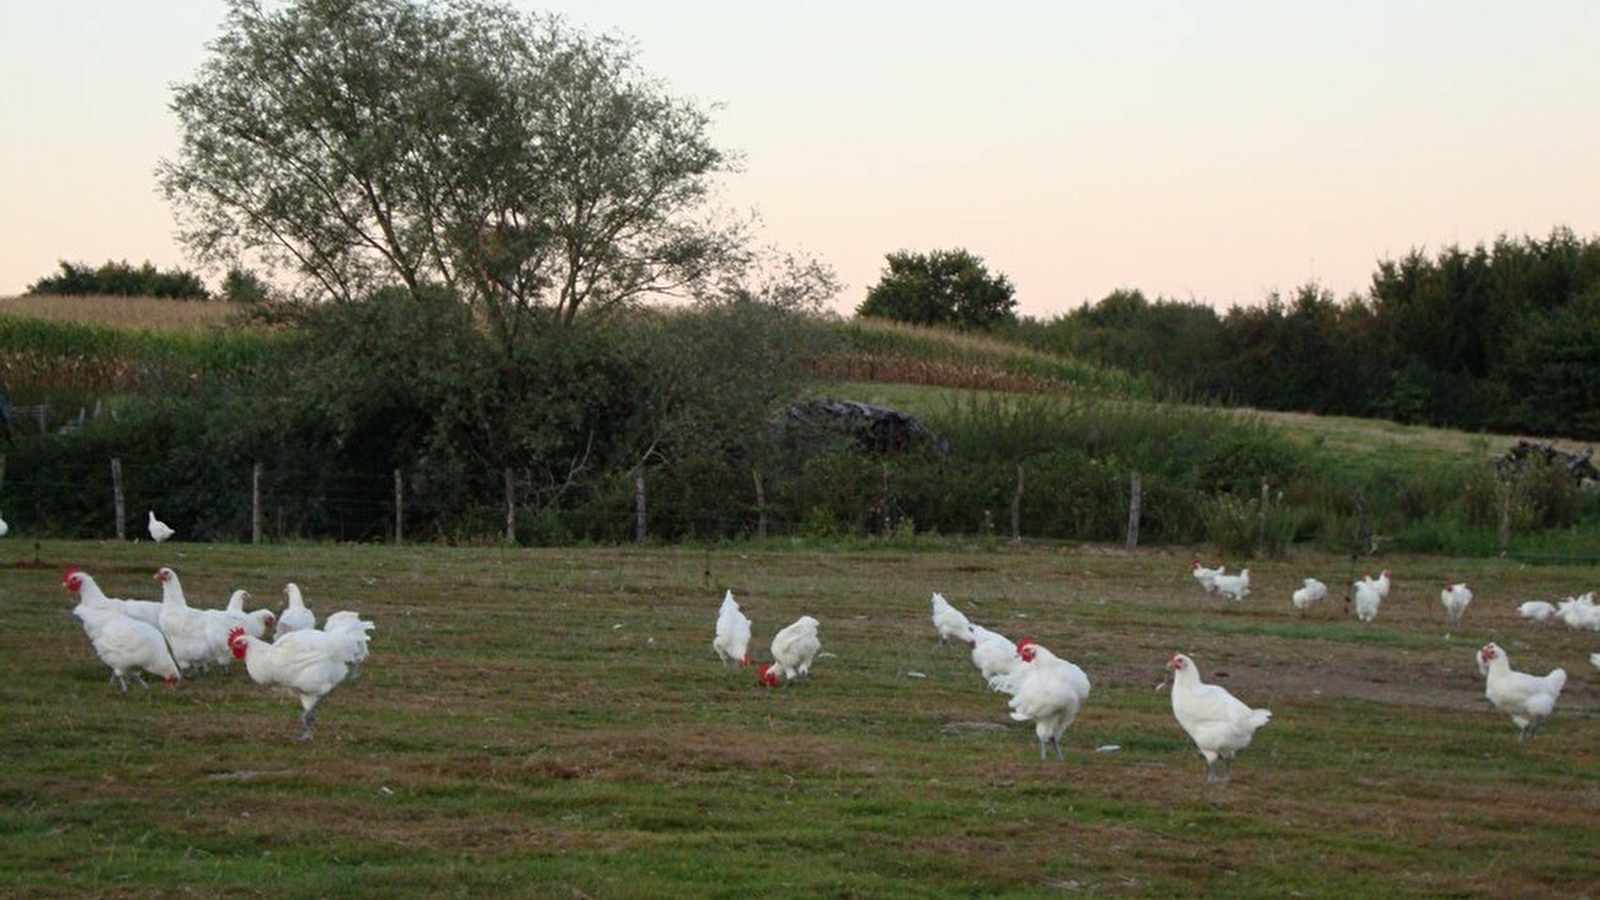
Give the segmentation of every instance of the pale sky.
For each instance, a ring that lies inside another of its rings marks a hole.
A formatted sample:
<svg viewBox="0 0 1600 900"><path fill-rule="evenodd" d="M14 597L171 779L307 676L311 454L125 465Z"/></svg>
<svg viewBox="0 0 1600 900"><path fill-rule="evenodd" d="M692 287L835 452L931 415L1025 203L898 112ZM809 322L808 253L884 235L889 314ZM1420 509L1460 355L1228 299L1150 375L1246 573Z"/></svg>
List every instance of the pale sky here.
<svg viewBox="0 0 1600 900"><path fill-rule="evenodd" d="M582 30L623 35L636 42L641 64L673 93L714 109L713 139L744 157L744 170L722 181L722 203L761 214L764 242L816 256L834 267L847 287L835 307L848 314L880 276L887 252L965 248L1015 284L1020 313L1046 319L1123 288L1227 309L1316 282L1339 297L1365 292L1380 260L1572 228L1583 239L1600 237L1600 0L1299 0L1135 0L1131 2L884 0L577 0L540 4L516 0L515 7L558 12ZM194 269L172 238L175 223L152 172L178 145L170 85L193 79L223 19L223 3L204 0L0 0L0 296L14 295L67 260L97 265L110 259Z"/></svg>

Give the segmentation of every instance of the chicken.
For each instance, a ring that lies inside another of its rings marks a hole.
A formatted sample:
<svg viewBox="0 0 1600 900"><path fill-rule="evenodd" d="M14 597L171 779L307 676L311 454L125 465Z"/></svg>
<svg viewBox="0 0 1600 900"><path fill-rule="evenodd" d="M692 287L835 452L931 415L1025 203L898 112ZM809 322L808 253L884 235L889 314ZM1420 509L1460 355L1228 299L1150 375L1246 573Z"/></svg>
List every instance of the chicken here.
<svg viewBox="0 0 1600 900"><path fill-rule="evenodd" d="M1004 636L979 625L972 625L974 642L971 653L972 660L986 682L992 685L995 679L1009 677L1023 662L1012 642Z"/></svg>
<svg viewBox="0 0 1600 900"><path fill-rule="evenodd" d="M1585 630L1600 631L1600 607L1594 603L1594 591L1583 595L1571 597L1557 604L1555 615L1571 627Z"/></svg>
<svg viewBox="0 0 1600 900"><path fill-rule="evenodd" d="M355 642L350 662L351 668L350 678L359 677L365 660L368 656L369 632L376 628L375 623L361 618L354 611L342 610L332 614L326 619L323 630L331 634L349 634Z"/></svg>
<svg viewBox="0 0 1600 900"><path fill-rule="evenodd" d="M1445 584L1440 596L1441 601L1451 622L1459 622L1466 609L1473 597L1473 593L1466 583Z"/></svg>
<svg viewBox="0 0 1600 900"><path fill-rule="evenodd" d="M0 537L4 537L9 534L9 526L3 518L3 516L0 516Z"/></svg>
<svg viewBox="0 0 1600 900"><path fill-rule="evenodd" d="M1207 782L1230 780L1234 754L1249 745L1255 731L1271 719L1271 710L1250 708L1222 687L1203 683L1194 662L1186 655L1176 654L1168 664L1174 673L1171 698L1174 715L1180 725L1194 742L1207 763ZM1222 762L1220 773L1217 763Z"/></svg>
<svg viewBox="0 0 1600 900"><path fill-rule="evenodd" d="M938 641L941 646L948 646L950 639L960 640L970 647L975 643L972 626L967 617L960 611L955 608L938 592L934 592L931 597L932 611L932 622L938 634Z"/></svg>
<svg viewBox="0 0 1600 900"><path fill-rule="evenodd" d="M737 662L742 668L750 664L748 652L752 622L742 611L731 590L727 590L722 602L717 620L713 648L723 663Z"/></svg>
<svg viewBox="0 0 1600 900"><path fill-rule="evenodd" d="M215 658L210 636L215 612L189 607L177 574L168 566L157 570L155 578L161 582L163 595L159 626L171 650L172 656L181 671L205 670Z"/></svg>
<svg viewBox="0 0 1600 900"><path fill-rule="evenodd" d="M1503 649L1491 642L1478 651L1477 660L1480 670L1486 671L1486 696L1496 708L1508 714L1519 729L1519 741L1533 736L1544 719L1551 714L1567 677L1564 669L1558 668L1543 676L1535 676L1513 670Z"/></svg>
<svg viewBox="0 0 1600 900"><path fill-rule="evenodd" d="M287 598L287 607L278 615L274 638L295 632L315 628L315 615L305 604L300 587L294 581L286 584L284 591Z"/></svg>
<svg viewBox="0 0 1600 900"><path fill-rule="evenodd" d="M810 616L802 616L792 624L779 631L774 637L770 648L774 661L758 668L758 678L765 686L774 687L809 675L810 667L821 646L818 634L819 621Z"/></svg>
<svg viewBox="0 0 1600 900"><path fill-rule="evenodd" d="M1057 656L1037 642L1025 638L1017 643L1016 652L1022 663L1011 678L1012 696L1008 702L1011 718L1017 721L1034 721L1041 759L1047 759L1047 748L1054 748L1058 760L1064 759L1059 740L1073 722L1090 692L1090 681L1080 667Z"/></svg>
<svg viewBox="0 0 1600 900"><path fill-rule="evenodd" d="M1236 575L1217 574L1212 580L1217 593L1234 600L1241 600L1250 593L1250 570L1246 567Z"/></svg>
<svg viewBox="0 0 1600 900"><path fill-rule="evenodd" d="M1375 590L1380 601L1386 599L1389 595L1392 583L1389 569L1385 568L1381 572L1379 576L1375 579L1370 576L1363 576L1362 580L1356 584L1368 584Z"/></svg>
<svg viewBox="0 0 1600 900"><path fill-rule="evenodd" d="M180 679L180 672L159 629L149 623L126 615L113 599L106 597L85 573L69 569L63 580L64 586L79 595L79 603L74 610L98 656L111 670L110 680L117 682L125 693L130 675L144 687L143 673L148 673L174 684Z"/></svg>
<svg viewBox="0 0 1600 900"><path fill-rule="evenodd" d="M207 664L214 664L227 671L233 658L229 640L233 628L243 628L247 634L263 639L267 632L275 623L275 616L270 610L262 609L246 612L242 604L250 595L248 591L240 589L233 592L224 610L204 610L208 624L207 634L212 654Z"/></svg>
<svg viewBox="0 0 1600 900"><path fill-rule="evenodd" d="M80 587L71 589L81 591L82 595L108 604L124 614L159 628L159 619L162 606L161 602L138 600L130 600L108 597L89 574L76 567L65 570L62 583L66 584L75 575L79 576Z"/></svg>
<svg viewBox="0 0 1600 900"><path fill-rule="evenodd" d="M175 535L175 530L157 518L153 510L148 512L148 531L152 539L158 543L162 543Z"/></svg>
<svg viewBox="0 0 1600 900"><path fill-rule="evenodd" d="M1326 584L1315 578L1305 578L1303 587L1294 591L1291 598L1295 608L1302 611L1325 598L1327 591Z"/></svg>
<svg viewBox="0 0 1600 900"><path fill-rule="evenodd" d="M1218 575L1224 574L1224 567L1210 568L1203 566L1199 560L1194 560L1191 565L1192 575L1208 595L1216 592L1215 579Z"/></svg>
<svg viewBox="0 0 1600 900"><path fill-rule="evenodd" d="M1379 588L1375 582L1368 580L1354 582L1356 615L1363 623L1370 623L1376 618L1383 599Z"/></svg>
<svg viewBox="0 0 1600 900"><path fill-rule="evenodd" d="M350 675L352 665L365 649L366 639L365 630L353 629L331 632L314 628L283 634L270 643L247 634L241 627L231 632L229 644L236 658L242 659L252 680L261 685L279 689L297 697L302 705L300 720L302 730L295 740L310 740L318 710L325 697Z"/></svg>
<svg viewBox="0 0 1600 900"><path fill-rule="evenodd" d="M1556 606L1546 601L1531 600L1523 603L1518 607L1518 613L1521 617L1533 621L1545 621L1552 617L1556 614Z"/></svg>
<svg viewBox="0 0 1600 900"><path fill-rule="evenodd" d="M1597 669L1600 669L1600 652L1595 653L1591 653L1589 658L1591 663L1591 666Z"/></svg>

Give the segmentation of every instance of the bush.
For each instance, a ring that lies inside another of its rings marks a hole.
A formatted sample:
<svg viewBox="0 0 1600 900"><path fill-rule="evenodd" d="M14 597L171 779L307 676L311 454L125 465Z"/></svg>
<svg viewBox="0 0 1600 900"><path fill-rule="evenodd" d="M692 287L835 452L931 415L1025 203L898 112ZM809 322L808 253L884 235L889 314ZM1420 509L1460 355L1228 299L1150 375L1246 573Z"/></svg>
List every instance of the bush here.
<svg viewBox="0 0 1600 900"><path fill-rule="evenodd" d="M61 261L59 275L43 277L29 286L28 293L76 296L102 295L155 297L170 299L209 299L209 294L200 278L192 273L180 270L159 271L148 261L136 269L125 262L108 262L94 270L82 265Z"/></svg>

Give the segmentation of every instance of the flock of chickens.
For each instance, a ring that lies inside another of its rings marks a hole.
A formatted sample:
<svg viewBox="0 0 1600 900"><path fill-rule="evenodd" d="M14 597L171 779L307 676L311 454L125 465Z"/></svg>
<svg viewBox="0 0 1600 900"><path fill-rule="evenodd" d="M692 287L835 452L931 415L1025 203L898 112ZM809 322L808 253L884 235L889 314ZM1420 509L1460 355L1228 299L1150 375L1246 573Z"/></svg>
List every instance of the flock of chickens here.
<svg viewBox="0 0 1600 900"><path fill-rule="evenodd" d="M958 641L970 648L972 662L990 688L1007 696L1011 719L1034 722L1041 760L1052 750L1062 760L1061 741L1090 695L1091 683L1084 670L1028 637L1015 642L974 622L935 591L931 598L933 626L942 647ZM1236 752L1248 747L1256 730L1270 722L1272 711L1250 707L1221 686L1203 682L1194 660L1180 652L1169 660L1172 714L1206 761L1206 781L1229 781ZM1486 680L1485 697L1517 725L1519 741L1532 736L1553 710L1567 678L1564 668L1539 676L1513 670L1506 652L1493 642L1478 650L1474 659ZM770 650L774 661L757 669L760 683L773 687L807 676L820 647L817 619L806 615L775 634ZM730 591L723 596L712 647L724 663L750 664L751 623ZM1524 603L1520 611L1526 619L1558 616L1574 626L1600 631L1592 593L1541 609ZM1357 615L1363 622L1372 622L1393 584L1387 568L1375 578L1367 576L1352 584ZM1192 573L1206 591L1238 600L1250 593L1249 569L1231 575L1193 562ZM1473 596L1466 583L1446 584L1439 596L1449 622L1459 622ZM1326 584L1310 577L1290 597L1294 608L1304 610L1327 596ZM1591 654L1591 664L1600 669L1600 655Z"/></svg>
<svg viewBox="0 0 1600 900"><path fill-rule="evenodd" d="M351 611L334 612L319 629L298 585L286 584L287 606L278 614L266 609L245 611L246 590L235 590L223 610L190 606L175 570L164 566L155 573L163 598L159 601L121 599L107 596L92 576L76 567L65 571L62 584L80 598L74 611L100 660L111 669L111 679L126 691L129 677L143 685L146 673L172 683L219 668L226 671L232 659L242 659L252 681L297 696L302 706L300 740L310 739L319 705L336 686L360 673L374 624Z"/></svg>

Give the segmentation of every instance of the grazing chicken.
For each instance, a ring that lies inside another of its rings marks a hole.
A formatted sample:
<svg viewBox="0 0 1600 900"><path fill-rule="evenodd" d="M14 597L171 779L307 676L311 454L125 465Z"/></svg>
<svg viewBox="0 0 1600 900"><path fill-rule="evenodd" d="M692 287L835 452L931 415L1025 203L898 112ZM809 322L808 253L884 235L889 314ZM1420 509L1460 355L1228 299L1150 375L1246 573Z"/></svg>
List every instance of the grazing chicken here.
<svg viewBox="0 0 1600 900"><path fill-rule="evenodd" d="M731 590L727 590L722 602L717 620L713 648L724 664L736 662L742 667L748 666L750 662L748 651L751 634L752 622L742 611Z"/></svg>
<svg viewBox="0 0 1600 900"><path fill-rule="evenodd" d="M1477 656L1479 669L1486 672L1486 696L1496 708L1508 714L1519 729L1519 741L1533 736L1544 719L1551 713L1567 678L1565 670L1558 668L1543 676L1535 676L1513 670L1503 649L1491 642L1479 650Z"/></svg>
<svg viewBox="0 0 1600 900"><path fill-rule="evenodd" d="M1294 591L1291 598L1295 608L1302 611L1325 598L1327 591L1326 584L1315 578L1306 578L1302 587Z"/></svg>
<svg viewBox="0 0 1600 900"><path fill-rule="evenodd" d="M808 676L811 664L821 647L818 633L819 621L809 616L804 616L775 634L770 648L774 661L758 668L758 678L762 684L772 687Z"/></svg>
<svg viewBox="0 0 1600 900"><path fill-rule="evenodd" d="M1376 583L1369 580L1354 582L1356 615L1363 623L1369 623L1375 620L1382 602L1383 597Z"/></svg>
<svg viewBox="0 0 1600 900"><path fill-rule="evenodd" d="M80 586L71 588L84 596L111 606L124 614L159 628L159 620L162 604L156 601L130 600L108 597L89 574L76 567L65 570L62 583L67 584L74 575L79 576L78 582Z"/></svg>
<svg viewBox="0 0 1600 900"><path fill-rule="evenodd" d="M80 621L97 655L111 670L110 680L117 682L123 691L127 691L127 679L131 676L142 686L147 686L142 677L145 672L175 684L180 678L180 672L159 629L149 623L126 615L113 599L105 597L88 575L70 569L63 579L64 587L78 594L79 602L73 613Z"/></svg>
<svg viewBox="0 0 1600 900"><path fill-rule="evenodd" d="M275 630L275 638L294 632L315 628L315 615L305 604L300 587L294 581L286 584L284 591L287 598L287 606L279 613Z"/></svg>
<svg viewBox="0 0 1600 900"><path fill-rule="evenodd" d="M992 684L995 679L1009 677L1023 662L1017 652L1016 645L1004 636L979 625L973 625L974 644L971 653L972 660L986 682Z"/></svg>
<svg viewBox="0 0 1600 900"><path fill-rule="evenodd" d="M148 531L152 539L158 543L162 543L175 535L175 530L157 518L153 510L148 512Z"/></svg>
<svg viewBox="0 0 1600 900"><path fill-rule="evenodd" d="M1536 600L1532 600L1522 603L1518 608L1518 614L1525 619L1542 622L1548 620L1556 614L1556 606L1548 602Z"/></svg>
<svg viewBox="0 0 1600 900"><path fill-rule="evenodd" d="M1440 598L1449 618L1452 623L1459 622L1467 607L1471 602L1473 593L1466 583L1445 584L1441 591Z"/></svg>
<svg viewBox="0 0 1600 900"><path fill-rule="evenodd" d="M938 641L941 646L948 646L951 639L958 640L971 647L975 642L972 626L967 617L953 606L938 592L934 592L931 597L932 613L932 622L938 634Z"/></svg>
<svg viewBox="0 0 1600 900"><path fill-rule="evenodd" d="M177 574L170 567L163 567L156 572L155 579L161 582L163 598L159 626L171 650L173 658L181 670L187 672L193 669L204 670L215 659L210 637L215 612L189 607Z"/></svg>
<svg viewBox="0 0 1600 900"><path fill-rule="evenodd" d="M1016 652L1022 663L1010 679L1012 689L1009 703L1011 718L1017 721L1034 721L1041 759L1047 759L1047 748L1053 748L1058 760L1065 759L1059 742L1090 694L1090 682L1083 670L1073 663L1057 656L1031 639L1023 639L1016 644Z"/></svg>
<svg viewBox="0 0 1600 900"><path fill-rule="evenodd" d="M1191 565L1192 575L1208 595L1216 592L1215 579L1218 575L1224 574L1224 567L1210 568L1203 566L1199 560L1194 560Z"/></svg>
<svg viewBox="0 0 1600 900"><path fill-rule="evenodd" d="M1174 672L1171 698L1174 716L1193 741L1207 762L1207 781L1229 781L1235 753L1249 745L1255 731L1271 719L1270 709L1251 709L1221 686L1203 683L1194 662L1187 655L1179 654L1170 659L1169 666ZM1219 773L1217 764L1220 759L1223 763Z"/></svg>
<svg viewBox="0 0 1600 900"><path fill-rule="evenodd" d="M230 635L230 646L236 658L243 659L248 673L255 683L285 691L297 697L302 705L300 720L302 730L295 740L310 740L319 705L331 691L349 676L353 662L365 648L365 632L352 629L338 632L308 629L282 635L270 643L248 635L240 627Z"/></svg>
<svg viewBox="0 0 1600 900"><path fill-rule="evenodd" d="M350 636L354 643L354 650L350 658L351 678L359 677L364 662L368 656L369 632L376 628L375 623L361 618L354 611L342 610L331 614L326 620L322 629L330 634Z"/></svg>
<svg viewBox="0 0 1600 900"><path fill-rule="evenodd" d="M1250 593L1250 570L1246 568L1235 575L1218 574L1212 579L1216 592L1235 601L1241 600Z"/></svg>

